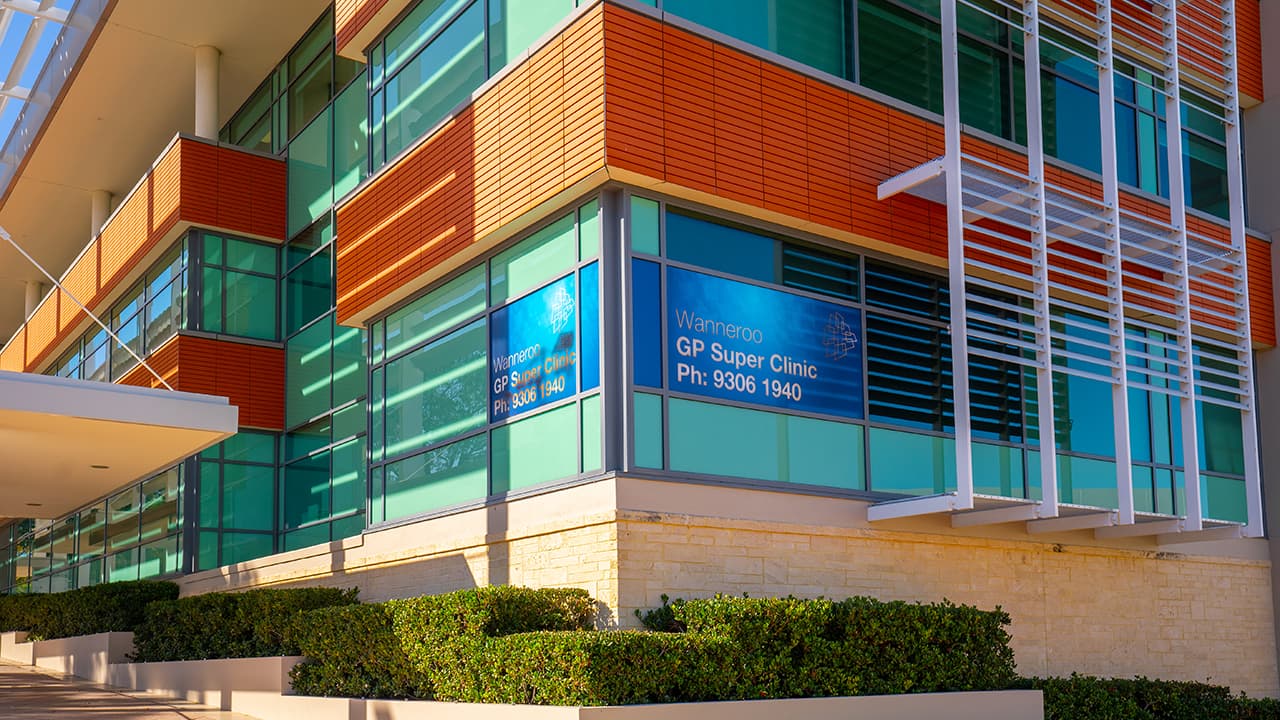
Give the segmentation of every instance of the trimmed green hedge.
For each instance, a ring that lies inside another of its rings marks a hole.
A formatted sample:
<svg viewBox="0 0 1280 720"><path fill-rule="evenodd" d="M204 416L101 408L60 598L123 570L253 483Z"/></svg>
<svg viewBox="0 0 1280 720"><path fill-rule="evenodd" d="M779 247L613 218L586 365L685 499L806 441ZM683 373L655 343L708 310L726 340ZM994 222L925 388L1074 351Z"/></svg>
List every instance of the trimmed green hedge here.
<svg viewBox="0 0 1280 720"><path fill-rule="evenodd" d="M309 660L292 670L293 688L298 694L313 695L401 698L406 697L433 698L440 689L451 699L475 683L462 679L475 670L474 661L487 638L541 630L585 630L592 626L595 606L586 591L575 589L535 589L507 586L491 586L432 596L307 613L296 618L287 634Z"/></svg>
<svg viewBox="0 0 1280 720"><path fill-rule="evenodd" d="M823 600L720 598L675 603L650 614L647 622L675 632L591 631L593 603L584 591L489 587L353 609L312 612L299 617L291 632L309 660L293 670L294 690L300 694L431 698L443 701L599 705L1007 688L1015 679L1004 614L948 604L913 605L856 598L837 603Z"/></svg>
<svg viewBox="0 0 1280 720"><path fill-rule="evenodd" d="M299 654L299 647L286 636L286 630L299 612L357 603L357 591L332 588L297 588L293 589L259 589L233 593L211 593L151 604L147 607L145 620L135 629L133 661L140 662L259 657Z"/></svg>
<svg viewBox="0 0 1280 720"><path fill-rule="evenodd" d="M52 639L108 632L133 632L144 620L146 608L153 602L173 601L180 591L175 583L163 581L129 581L97 585L60 593L0 596L0 631L27 630L33 639Z"/></svg>
<svg viewBox="0 0 1280 720"><path fill-rule="evenodd" d="M1032 678L1020 682L1018 686L1043 690L1046 720L1249 720L1280 720L1280 700L1248 698L1234 695L1225 687L1200 683L1154 680L1141 677L1130 679L1106 679L1072 674L1071 678Z"/></svg>

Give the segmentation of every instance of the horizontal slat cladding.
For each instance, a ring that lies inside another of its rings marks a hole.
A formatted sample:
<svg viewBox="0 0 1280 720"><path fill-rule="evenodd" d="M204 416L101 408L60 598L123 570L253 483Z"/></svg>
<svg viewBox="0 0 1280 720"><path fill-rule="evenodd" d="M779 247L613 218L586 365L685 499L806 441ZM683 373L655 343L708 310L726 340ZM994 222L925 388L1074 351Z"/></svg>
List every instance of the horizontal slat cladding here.
<svg viewBox="0 0 1280 720"><path fill-rule="evenodd" d="M1260 0L1236 0L1236 11L1238 79L1240 92L1258 101L1264 100Z"/></svg>
<svg viewBox="0 0 1280 720"><path fill-rule="evenodd" d="M25 342L26 329L22 326L12 337L6 346L0 352L0 370L19 372L23 371L25 367Z"/></svg>
<svg viewBox="0 0 1280 720"><path fill-rule="evenodd" d="M181 389L178 377L179 363L179 348L185 337L175 336L145 358L147 364L155 373L140 365L127 372L118 382L118 384L155 388L163 387L156 374L175 389Z"/></svg>
<svg viewBox="0 0 1280 720"><path fill-rule="evenodd" d="M162 156L132 194L67 273L64 284L76 298L100 314L124 278L131 273L181 219L196 224L282 240L285 233L286 171L282 160L181 138ZM57 305L53 334L42 326L31 334L26 355L25 370L36 371L49 360L50 351L83 325L84 313L64 296Z"/></svg>
<svg viewBox="0 0 1280 720"><path fill-rule="evenodd" d="M544 46L338 210L338 317L344 321L398 288L410 283L475 242L604 165L603 113L599 110L604 86L602 24L598 7L577 20L570 28Z"/></svg>
<svg viewBox="0 0 1280 720"><path fill-rule="evenodd" d="M283 428L284 350L277 348L181 335L174 344L178 347L177 367L178 390L223 396L239 409L239 426L278 430Z"/></svg>
<svg viewBox="0 0 1280 720"><path fill-rule="evenodd" d="M1270 347L1277 345L1274 287L1271 243L1266 241L1250 237L1247 241L1247 255L1249 290L1250 321L1253 342Z"/></svg>

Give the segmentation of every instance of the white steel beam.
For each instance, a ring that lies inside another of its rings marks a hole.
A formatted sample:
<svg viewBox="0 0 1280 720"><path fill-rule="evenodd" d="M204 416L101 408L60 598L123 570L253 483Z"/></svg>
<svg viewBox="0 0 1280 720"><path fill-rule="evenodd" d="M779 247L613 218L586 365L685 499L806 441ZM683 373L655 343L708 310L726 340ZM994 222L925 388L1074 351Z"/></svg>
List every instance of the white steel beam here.
<svg viewBox="0 0 1280 720"><path fill-rule="evenodd" d="M1117 525L1109 527L1101 527L1094 530L1095 538L1102 539L1112 539L1129 537L1152 536L1179 532L1182 528L1182 520L1175 518L1170 519Z"/></svg>
<svg viewBox="0 0 1280 720"><path fill-rule="evenodd" d="M1153 3L1156 14L1162 14L1163 60L1165 67L1165 107L1167 158L1171 222L1178 252L1177 305L1177 320L1181 359L1179 384L1186 389L1193 389L1195 372L1189 262L1185 188L1184 183L1180 77L1176 5ZM1195 395L1193 391L1178 399L1181 416L1186 507L1186 530L1197 531L1203 528L1202 501L1200 493L1197 421L1195 407Z"/></svg>
<svg viewBox="0 0 1280 720"><path fill-rule="evenodd" d="M923 515L952 512L958 509L958 499L955 493L926 496L870 505L867 509L868 515L867 520L873 522Z"/></svg>
<svg viewBox="0 0 1280 720"><path fill-rule="evenodd" d="M1045 518L1058 515L1059 495L1057 477L1056 442L1052 355L1051 346L1048 240L1041 84L1039 0L1022 0L1024 43L1028 176L1034 196L1034 224L1031 236L1035 320L1036 356L1037 414L1039 427L1042 497Z"/></svg>
<svg viewBox="0 0 1280 720"><path fill-rule="evenodd" d="M1029 521L1026 528L1029 534L1042 534L1100 528L1115 525L1117 521L1117 513L1113 511L1099 511L1053 518Z"/></svg>
<svg viewBox="0 0 1280 720"><path fill-rule="evenodd" d="M1029 503L1014 506L958 513L951 516L951 523L953 528L959 528L1033 520L1039 518L1039 510L1038 503Z"/></svg>
<svg viewBox="0 0 1280 720"><path fill-rule="evenodd" d="M951 312L950 323L951 332L957 492L956 503L959 509L972 509L974 497L968 340L965 270L962 146L960 106L957 0L945 0L941 4L941 25L944 115L946 198L948 225L948 256Z"/></svg>
<svg viewBox="0 0 1280 720"><path fill-rule="evenodd" d="M1114 367L1112 371L1112 409L1116 458L1116 480L1118 495L1118 519L1121 524L1132 524L1135 518L1128 402L1128 377L1124 304L1120 202L1116 130L1114 53L1111 0L1099 0L1099 62L1098 66L1103 200L1107 215L1108 228L1107 245L1103 257L1107 275L1109 341L1112 345L1110 352Z"/></svg>
<svg viewBox="0 0 1280 720"><path fill-rule="evenodd" d="M1245 406L1241 413L1248 525L1243 529L1247 537L1263 537L1262 481L1261 476L1252 351L1248 285L1247 241L1245 224L1242 148L1239 102L1237 45L1235 0L1225 0L1226 38L1224 43L1228 62L1226 129L1231 238L1232 247L1238 252L1243 265L1239 280L1240 294L1246 301L1238 312L1244 332L1240 345L1239 356L1241 373L1244 377L1240 393Z"/></svg>
<svg viewBox="0 0 1280 720"><path fill-rule="evenodd" d="M1193 532L1182 532L1157 535L1156 542L1160 545L1169 545L1199 542L1213 542L1239 539L1247 536L1245 527L1237 525L1211 528Z"/></svg>

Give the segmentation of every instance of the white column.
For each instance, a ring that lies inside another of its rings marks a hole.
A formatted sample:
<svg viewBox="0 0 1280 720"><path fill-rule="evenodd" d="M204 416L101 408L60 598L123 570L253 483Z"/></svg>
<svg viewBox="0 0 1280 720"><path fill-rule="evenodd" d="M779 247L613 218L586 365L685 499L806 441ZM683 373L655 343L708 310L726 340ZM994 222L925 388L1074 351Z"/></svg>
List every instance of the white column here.
<svg viewBox="0 0 1280 720"><path fill-rule="evenodd" d="M112 196L111 192L104 190L96 190L91 193L91 228L90 237L96 237L102 230L111 211Z"/></svg>
<svg viewBox="0 0 1280 720"><path fill-rule="evenodd" d="M44 294L44 284L37 281L26 281L24 289L25 310L24 317L30 318L40 304Z"/></svg>
<svg viewBox="0 0 1280 720"><path fill-rule="evenodd" d="M216 140L218 135L218 121L219 117L218 102L218 86L220 51L212 46L203 45L195 48L196 69L195 74L195 117L194 130L197 137Z"/></svg>

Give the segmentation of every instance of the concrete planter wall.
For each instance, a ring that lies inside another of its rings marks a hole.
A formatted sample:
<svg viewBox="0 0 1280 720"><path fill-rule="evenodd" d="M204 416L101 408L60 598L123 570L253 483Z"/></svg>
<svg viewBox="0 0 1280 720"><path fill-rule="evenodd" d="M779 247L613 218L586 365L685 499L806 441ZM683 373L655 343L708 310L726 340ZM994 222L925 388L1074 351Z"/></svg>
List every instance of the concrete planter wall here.
<svg viewBox="0 0 1280 720"><path fill-rule="evenodd" d="M28 632L18 631L0 633L0 659L24 665L33 665L34 653L34 643L27 641Z"/></svg>
<svg viewBox="0 0 1280 720"><path fill-rule="evenodd" d="M26 642L27 633L22 632L0 633L0 657L12 662L39 667L101 683L108 683L108 669L111 664L126 663L128 654L133 651L133 633L113 632L43 641Z"/></svg>
<svg viewBox="0 0 1280 720"><path fill-rule="evenodd" d="M299 657L267 657L257 658L193 661L115 664L110 667L109 684L149 693L180 698L225 710L230 710L265 718L262 709L270 710L284 694L290 692L289 670L303 659Z"/></svg>

